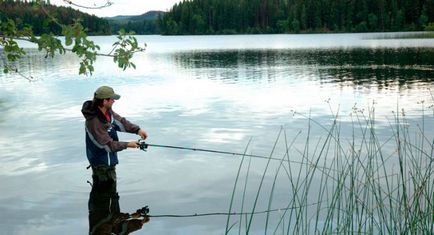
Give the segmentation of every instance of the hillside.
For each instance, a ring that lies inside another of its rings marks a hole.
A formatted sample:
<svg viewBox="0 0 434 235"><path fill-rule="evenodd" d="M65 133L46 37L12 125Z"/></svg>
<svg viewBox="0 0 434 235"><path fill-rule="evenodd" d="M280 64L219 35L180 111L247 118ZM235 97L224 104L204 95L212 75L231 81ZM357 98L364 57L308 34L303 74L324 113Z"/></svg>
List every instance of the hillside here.
<svg viewBox="0 0 434 235"><path fill-rule="evenodd" d="M424 30L428 24L434 22L434 1L430 0L309 0L192 0L178 3L164 16L160 26L163 34L219 34L242 33L282 33L315 32L365 32L388 31L407 31Z"/></svg>
<svg viewBox="0 0 434 235"><path fill-rule="evenodd" d="M0 1L0 21L4 22L8 19L14 20L18 28L21 29L27 26L31 27L35 35L40 35L44 33L52 33L56 35L60 35L62 31L61 27L52 20L47 15L36 3L24 1L17 1L9 0L7 1ZM110 26L107 20L94 15L90 15L68 7L60 7L52 5L45 5L44 7L50 15L55 17L58 22L65 25L72 24L74 19L80 19L82 25L86 28L89 35L104 35L111 34Z"/></svg>
<svg viewBox="0 0 434 235"><path fill-rule="evenodd" d="M118 32L122 27L126 32L132 31L138 34L159 34L160 32L158 25L158 21L159 17L163 17L166 12L158 11L150 11L141 15L129 16L121 15L113 17L108 17L104 19L107 19L113 32Z"/></svg>

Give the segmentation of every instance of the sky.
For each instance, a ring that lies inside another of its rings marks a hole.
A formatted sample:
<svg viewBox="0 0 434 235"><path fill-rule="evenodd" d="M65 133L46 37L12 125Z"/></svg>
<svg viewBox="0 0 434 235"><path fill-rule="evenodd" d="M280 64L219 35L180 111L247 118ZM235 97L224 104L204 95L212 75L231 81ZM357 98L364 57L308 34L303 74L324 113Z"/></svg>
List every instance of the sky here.
<svg viewBox="0 0 434 235"><path fill-rule="evenodd" d="M120 15L140 15L152 10L168 11L176 3L177 3L183 0L70 0L75 4L88 7L100 6L105 5L108 1L113 2L111 6L100 9L88 9L75 7L67 3L69 1L61 0L50 0L51 5L66 6L70 6L81 11L101 17L108 17Z"/></svg>

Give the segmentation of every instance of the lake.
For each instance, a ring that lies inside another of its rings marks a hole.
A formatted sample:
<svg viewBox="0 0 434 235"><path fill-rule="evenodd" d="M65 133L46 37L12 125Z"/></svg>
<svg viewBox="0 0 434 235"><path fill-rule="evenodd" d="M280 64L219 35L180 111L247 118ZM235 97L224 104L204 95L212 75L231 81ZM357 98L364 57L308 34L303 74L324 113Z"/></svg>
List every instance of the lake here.
<svg viewBox="0 0 434 235"><path fill-rule="evenodd" d="M137 36L139 42L147 44L147 52L135 55L133 61L138 68L125 71L117 68L110 58L98 58L93 77L78 76L78 58L69 54L46 59L33 48L17 65L23 75L35 77L33 83L16 74L0 74L0 148L2 163L0 167L0 229L2 234L88 234L88 205L91 175L85 153L84 119L80 111L83 102L92 98L94 90L101 85L111 85L122 98L114 103L114 110L147 131L149 143L243 153L248 145L246 153L263 156L270 156L281 158L285 155L286 145L292 143L290 155L293 162L301 162L306 154L305 146L311 146L310 154L321 151L316 148L329 134L335 119L339 120L343 142L364 138L358 132L354 133L354 109L373 122L380 143L389 144L397 113L404 113L403 121L409 126L409 136L415 136L419 143L433 139L434 39L392 38L407 33L368 33L362 34L254 35L202 36ZM133 212L148 204L152 215L180 215L205 213L228 212L232 193L242 157L202 152L150 147L147 152L129 149L119 153L120 163L117 167L119 200L121 212ZM233 211L250 211L259 186L263 182L256 210L267 210L272 184L276 182L271 208L285 208L292 193L288 191L288 172L280 171L278 162L272 160L268 169L266 159L245 158L241 169L234 202ZM133 234L224 234L227 216L204 216L182 218L156 217ZM264 234L265 214L260 214L253 221L251 234ZM91 37L105 52L109 51L116 37ZM282 210L272 214L270 228L279 227L278 220ZM238 217L232 216L230 225L235 224L230 234L238 234ZM137 135L121 133L120 138L126 141L139 139ZM332 151L324 160L328 161L337 155ZM395 161L391 160L387 167L396 169ZM416 136L422 128L424 135L423 139ZM248 174L247 190L242 191ZM393 148L384 151L392 156ZM302 168L295 163L294 169Z"/></svg>

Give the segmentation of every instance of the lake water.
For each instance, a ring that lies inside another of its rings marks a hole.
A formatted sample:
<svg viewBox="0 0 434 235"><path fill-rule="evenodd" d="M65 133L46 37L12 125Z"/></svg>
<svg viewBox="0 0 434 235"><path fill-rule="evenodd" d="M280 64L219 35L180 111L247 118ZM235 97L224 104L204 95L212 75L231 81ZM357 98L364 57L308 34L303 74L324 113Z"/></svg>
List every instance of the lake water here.
<svg viewBox="0 0 434 235"><path fill-rule="evenodd" d="M33 49L17 65L23 75L34 77L36 81L30 82L16 74L0 74L0 193L0 234L84 234L88 232L88 208L91 174L85 154L84 137L84 119L80 113L82 102L91 98L95 89L102 85L110 85L123 97L114 104L114 110L145 129L149 133L148 143L202 148L243 153L251 138L248 153L264 156L269 156L281 128L284 128L288 141L295 139L294 148L303 150L310 118L328 128L337 113L341 117L343 134L351 132L351 113L355 110L375 108L375 126L380 136L386 136L394 117L394 111L404 109L409 126L417 129L423 121L426 138L433 138L432 90L434 86L434 39L389 39L392 34L255 35L207 36L138 36L139 41L148 45L146 52L135 56L136 70L120 71L110 58L98 58L93 77L78 76L78 59L72 55L58 56L46 59ZM129 149L119 153L120 163L117 168L121 212L132 212L148 204L152 215L227 212L241 157L151 147L147 152ZM227 216L184 218L154 218L134 234L224 234ZM246 196L246 207L254 198L267 161L262 159L252 159ZM287 203L287 181L281 180L277 184L272 208L284 208ZM257 210L267 209L268 198L276 167L266 175ZM102 46L102 51L108 52L116 37L91 37ZM309 135L313 140L323 138L327 133L318 125L312 125ZM263 219L259 217L254 223L253 234L264 234ZM273 156L282 158L282 136ZM121 134L120 138L126 141L138 139L137 135ZM238 191L235 203L240 205L241 195ZM244 178L247 173L244 169L240 176Z"/></svg>

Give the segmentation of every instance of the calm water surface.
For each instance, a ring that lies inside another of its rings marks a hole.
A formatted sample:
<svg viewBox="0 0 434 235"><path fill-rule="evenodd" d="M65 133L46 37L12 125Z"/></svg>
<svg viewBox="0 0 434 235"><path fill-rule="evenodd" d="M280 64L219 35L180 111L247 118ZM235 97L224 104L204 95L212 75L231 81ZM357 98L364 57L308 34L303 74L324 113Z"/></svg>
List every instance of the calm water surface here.
<svg viewBox="0 0 434 235"><path fill-rule="evenodd" d="M0 168L0 234L84 234L88 232L88 209L90 170L86 170L87 162L84 143L84 120L80 111L83 101L91 98L94 90L101 85L110 85L123 97L115 103L114 110L147 130L150 143L205 148L242 153L251 137L248 153L268 156L282 126L285 130L288 140L294 139L301 130L300 139L306 139L307 115L325 126L329 125L335 113L340 113L344 132L354 107L361 109L375 108L376 128L386 136L393 118L392 112L404 108L409 125L415 126L424 118L427 137L432 138L432 91L434 79L434 39L377 39L390 34L328 34L324 35L190 36L178 37L138 36L139 40L148 44L147 52L135 57L136 70L121 71L107 58L98 58L93 77L78 76L78 59L71 55L46 59L33 49L17 66L24 75L36 77L36 82L29 82L16 74L0 75L0 153L2 161ZM165 149L151 148L146 152L128 149L120 153L120 163L117 168L121 211L131 212L148 204L152 214L188 214L227 211L233 186L240 161L238 157ZM134 234L223 234L226 222L225 216L194 218L155 218ZM246 201L250 203L254 198L266 161L252 158ZM287 181L282 180L275 192L273 208L286 207ZM265 178L264 195L260 198L259 210L267 207L269 190L275 170L270 170L270 176ZM93 37L103 50L109 51L115 37ZM253 234L263 234L263 219L257 217ZM321 138L325 133L318 126L312 129L312 138ZM137 136L121 133L122 140L135 140ZM294 144L303 150L303 140Z"/></svg>

